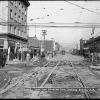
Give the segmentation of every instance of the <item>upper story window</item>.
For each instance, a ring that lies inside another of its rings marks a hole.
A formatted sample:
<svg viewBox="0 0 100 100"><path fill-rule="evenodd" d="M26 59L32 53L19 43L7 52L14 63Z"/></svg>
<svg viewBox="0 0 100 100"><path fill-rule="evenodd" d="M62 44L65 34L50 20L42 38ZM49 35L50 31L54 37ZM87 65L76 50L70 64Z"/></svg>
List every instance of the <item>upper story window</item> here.
<svg viewBox="0 0 100 100"><path fill-rule="evenodd" d="M22 21L23 23L23 19L22 17Z"/></svg>
<svg viewBox="0 0 100 100"><path fill-rule="evenodd" d="M17 22L17 13L15 11L15 19Z"/></svg>
<svg viewBox="0 0 100 100"><path fill-rule="evenodd" d="M27 14L27 9L25 7L25 12L24 12L26 16Z"/></svg>
<svg viewBox="0 0 100 100"><path fill-rule="evenodd" d="M21 3L19 1L19 10L21 10Z"/></svg>
<svg viewBox="0 0 100 100"><path fill-rule="evenodd" d="M17 8L17 1L15 0L14 3Z"/></svg>
<svg viewBox="0 0 100 100"><path fill-rule="evenodd" d="M10 33L13 33L13 27L14 26L10 25Z"/></svg>
<svg viewBox="0 0 100 100"><path fill-rule="evenodd" d="M14 27L14 34L17 34L17 29L18 28Z"/></svg>
<svg viewBox="0 0 100 100"><path fill-rule="evenodd" d="M10 18L13 18L13 12L11 8L10 11Z"/></svg>
<svg viewBox="0 0 100 100"><path fill-rule="evenodd" d="M18 36L20 36L20 29L18 29Z"/></svg>
<svg viewBox="0 0 100 100"><path fill-rule="evenodd" d="M18 22L21 23L21 18L22 17L18 16Z"/></svg>

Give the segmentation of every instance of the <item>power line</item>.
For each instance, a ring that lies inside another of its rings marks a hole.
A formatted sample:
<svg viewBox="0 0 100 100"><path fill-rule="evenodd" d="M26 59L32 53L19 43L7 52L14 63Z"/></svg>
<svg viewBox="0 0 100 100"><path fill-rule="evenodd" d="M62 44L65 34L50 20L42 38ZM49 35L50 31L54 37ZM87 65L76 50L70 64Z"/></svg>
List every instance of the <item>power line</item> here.
<svg viewBox="0 0 100 100"><path fill-rule="evenodd" d="M100 23L29 23L25 25L26 24L22 24L9 22L5 23L7 22L0 22L0 25L5 26L11 26L9 25L13 26L26 27L35 27L39 28L42 27L40 28L45 27L58 28L94 28L92 27L100 28Z"/></svg>
<svg viewBox="0 0 100 100"><path fill-rule="evenodd" d="M78 22L70 23L66 23L60 22L62 23L58 22L60 23L53 22L51 23L27 23L27 25L36 25L34 24L39 25L37 24L44 25L42 24L51 25L49 24L53 25L57 24L55 25L59 24L58 25L62 24L69 25L76 25L74 24L79 25L87 25L85 24L90 25L100 25L100 23L92 23L94 22L90 23L86 23ZM26 24L21 24L17 22L18 23L14 22L0 22L0 24L4 23L2 24L8 24L8 25L12 24L13 26L13 24L18 25L24 25Z"/></svg>
<svg viewBox="0 0 100 100"><path fill-rule="evenodd" d="M83 7L76 4L68 1L67 0L63 0L66 2L70 4L78 7L82 9L84 9L90 12L100 15L100 13L94 11Z"/></svg>
<svg viewBox="0 0 100 100"><path fill-rule="evenodd" d="M81 9L79 16L79 17L77 18L78 22L81 17L84 9ZM85 1L84 6L86 3Z"/></svg>

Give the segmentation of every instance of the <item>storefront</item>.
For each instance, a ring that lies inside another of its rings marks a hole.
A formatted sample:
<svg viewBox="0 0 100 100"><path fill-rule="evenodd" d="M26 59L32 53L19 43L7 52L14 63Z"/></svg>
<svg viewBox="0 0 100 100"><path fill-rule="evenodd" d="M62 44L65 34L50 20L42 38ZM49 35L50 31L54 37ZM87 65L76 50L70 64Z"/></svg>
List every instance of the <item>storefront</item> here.
<svg viewBox="0 0 100 100"><path fill-rule="evenodd" d="M15 59L19 59L19 52L20 53L22 53L22 51L26 51L27 45L27 39L17 36L10 34L0 34L0 48L7 49L8 53L8 61L11 60ZM21 57L20 58L22 58L22 54ZM24 48L26 49L23 49ZM24 50L21 50L22 49Z"/></svg>

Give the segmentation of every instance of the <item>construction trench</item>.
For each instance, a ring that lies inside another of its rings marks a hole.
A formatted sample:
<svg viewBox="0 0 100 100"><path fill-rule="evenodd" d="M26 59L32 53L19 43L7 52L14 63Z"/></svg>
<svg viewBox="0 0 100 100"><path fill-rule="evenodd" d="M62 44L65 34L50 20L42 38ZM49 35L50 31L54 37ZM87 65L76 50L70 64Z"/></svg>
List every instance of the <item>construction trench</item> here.
<svg viewBox="0 0 100 100"><path fill-rule="evenodd" d="M84 98L88 99L95 98L100 98L100 89L99 91L100 85L100 78L94 73L89 69L88 65L84 64L84 62L80 61L71 61L69 56L68 59L64 59L60 60L56 59L50 60L46 60L41 64L42 63L38 61L40 60L35 61L32 63L34 67L29 71L27 73L23 72L20 69L18 72L10 71L7 72L13 76L8 84L8 86L0 91L0 98L41 98L72 98L70 99L76 98L74 99L80 98ZM17 76L18 75L20 76Z"/></svg>

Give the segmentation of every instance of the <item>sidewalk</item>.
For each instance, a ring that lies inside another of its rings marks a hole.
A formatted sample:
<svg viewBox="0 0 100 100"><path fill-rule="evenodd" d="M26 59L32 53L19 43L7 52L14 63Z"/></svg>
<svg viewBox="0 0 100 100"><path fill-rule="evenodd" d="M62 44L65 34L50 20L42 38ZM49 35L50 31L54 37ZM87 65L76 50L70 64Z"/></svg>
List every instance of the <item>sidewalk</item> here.
<svg viewBox="0 0 100 100"><path fill-rule="evenodd" d="M7 64L23 64L28 62L24 61L23 62L17 59L12 60L14 61L7 61L6 65Z"/></svg>

